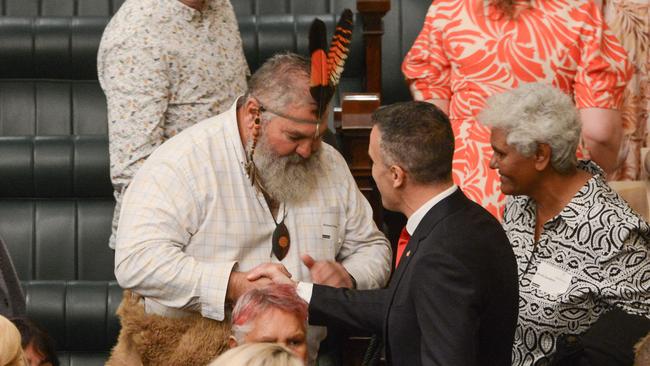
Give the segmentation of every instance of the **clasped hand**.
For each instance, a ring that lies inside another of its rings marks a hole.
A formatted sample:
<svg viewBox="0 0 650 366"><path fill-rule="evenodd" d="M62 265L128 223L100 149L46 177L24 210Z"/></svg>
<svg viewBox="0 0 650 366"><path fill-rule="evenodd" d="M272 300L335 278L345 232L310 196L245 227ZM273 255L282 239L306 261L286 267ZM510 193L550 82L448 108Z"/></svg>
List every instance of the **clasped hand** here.
<svg viewBox="0 0 650 366"><path fill-rule="evenodd" d="M306 254L301 256L302 261L310 271L313 283L336 287L342 287L351 288L353 285L351 277L345 268L339 262L325 260L317 261L310 256ZM266 263L260 265L245 273L245 278L249 283L264 286L271 282L279 284L287 284L294 285L297 283L292 280L291 275L283 265L278 263Z"/></svg>

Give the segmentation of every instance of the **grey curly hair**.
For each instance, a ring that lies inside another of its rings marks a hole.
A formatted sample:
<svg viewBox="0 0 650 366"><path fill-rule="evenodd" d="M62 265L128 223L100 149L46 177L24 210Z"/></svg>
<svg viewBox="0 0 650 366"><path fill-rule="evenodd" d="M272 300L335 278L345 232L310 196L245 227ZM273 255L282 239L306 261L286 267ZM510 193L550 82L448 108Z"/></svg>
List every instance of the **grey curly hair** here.
<svg viewBox="0 0 650 366"><path fill-rule="evenodd" d="M508 144L516 148L518 152L530 158L536 151L539 143L549 144L551 150L551 164L554 169L561 174L570 172L577 166L576 152L581 132L581 125L577 110L571 97L552 86L540 83L531 83L522 85L515 89L490 97L487 101L486 106L477 118L487 127L503 129L506 133Z"/></svg>

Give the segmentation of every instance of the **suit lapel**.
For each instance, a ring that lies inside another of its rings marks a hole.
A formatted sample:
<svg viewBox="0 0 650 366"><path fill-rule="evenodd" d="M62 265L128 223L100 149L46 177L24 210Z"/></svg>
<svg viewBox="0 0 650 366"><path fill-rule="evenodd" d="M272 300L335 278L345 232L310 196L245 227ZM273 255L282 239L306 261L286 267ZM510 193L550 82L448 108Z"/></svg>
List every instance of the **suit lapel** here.
<svg viewBox="0 0 650 366"><path fill-rule="evenodd" d="M384 318L383 338L388 348L388 317L398 288L405 272L406 272L411 261L417 254L421 241L428 237L430 233L441 220L449 215L463 206L463 201L468 200L458 188L455 192L441 201L429 210L417 227L406 247L403 256L400 261L400 263L392 277L389 285L388 304Z"/></svg>

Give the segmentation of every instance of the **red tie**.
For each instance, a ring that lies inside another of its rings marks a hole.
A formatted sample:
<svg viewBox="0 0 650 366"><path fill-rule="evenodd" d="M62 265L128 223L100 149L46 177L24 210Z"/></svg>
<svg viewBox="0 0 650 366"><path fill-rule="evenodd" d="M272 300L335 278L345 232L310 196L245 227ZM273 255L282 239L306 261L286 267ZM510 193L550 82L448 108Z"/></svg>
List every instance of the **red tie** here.
<svg viewBox="0 0 650 366"><path fill-rule="evenodd" d="M395 265L396 269L399 264L400 260L407 245L410 239L410 236L406 229L406 227L404 227L401 232L400 235L397 245L397 251Z"/></svg>

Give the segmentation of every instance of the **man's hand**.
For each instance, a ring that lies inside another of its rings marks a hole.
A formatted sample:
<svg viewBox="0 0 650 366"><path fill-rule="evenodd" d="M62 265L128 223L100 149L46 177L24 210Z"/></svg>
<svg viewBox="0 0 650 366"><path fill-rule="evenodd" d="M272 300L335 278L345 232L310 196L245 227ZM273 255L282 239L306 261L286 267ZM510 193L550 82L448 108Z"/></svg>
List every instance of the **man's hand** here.
<svg viewBox="0 0 650 366"><path fill-rule="evenodd" d="M328 286L337 287L353 288L352 278L345 268L340 263L333 261L316 261L310 256L304 253L300 258L310 271L312 279L314 283Z"/></svg>
<svg viewBox="0 0 650 366"><path fill-rule="evenodd" d="M291 275L282 264L265 263L258 266L247 272L239 272L233 271L230 276L226 296L227 300L234 303L242 295L249 290L255 288L259 288L267 286L273 283L286 283L295 284L290 279Z"/></svg>
<svg viewBox="0 0 650 366"><path fill-rule="evenodd" d="M247 272L246 280L250 281L258 281L267 279L277 284L286 284L295 285L295 282L291 280L291 276L292 276L282 264L274 263L266 263L258 266Z"/></svg>

